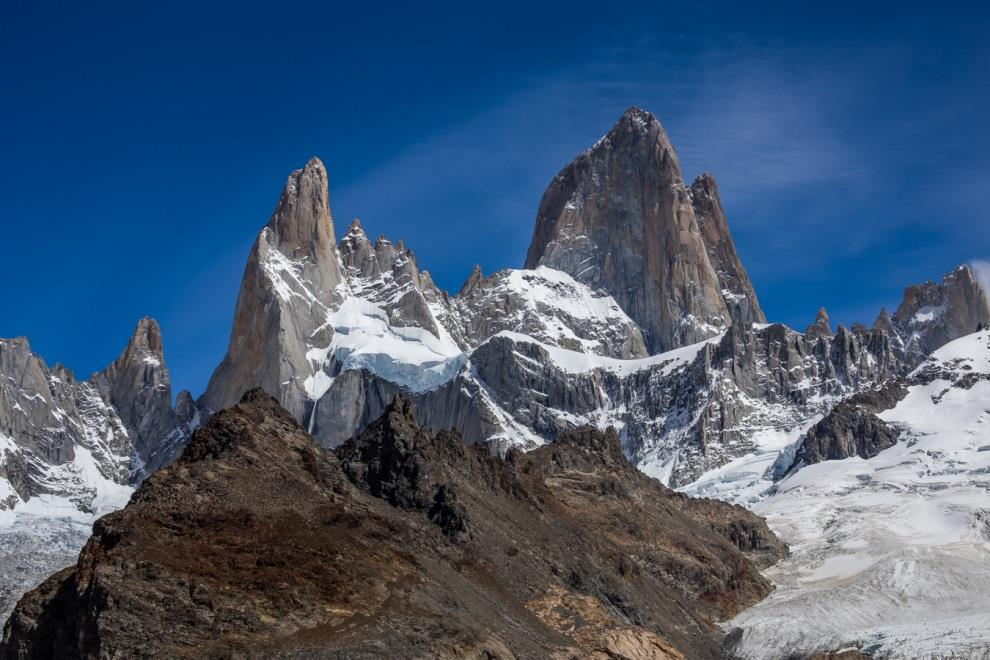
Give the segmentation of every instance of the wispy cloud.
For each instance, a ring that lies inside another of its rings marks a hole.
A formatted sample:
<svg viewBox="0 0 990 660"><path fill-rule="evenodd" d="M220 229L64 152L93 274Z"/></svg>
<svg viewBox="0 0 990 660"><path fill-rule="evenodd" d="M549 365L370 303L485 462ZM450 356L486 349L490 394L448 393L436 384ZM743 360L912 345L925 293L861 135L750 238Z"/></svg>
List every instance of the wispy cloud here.
<svg viewBox="0 0 990 660"><path fill-rule="evenodd" d="M980 259L973 259L970 263L985 294L990 298L990 260Z"/></svg>
<svg viewBox="0 0 990 660"><path fill-rule="evenodd" d="M570 68L536 74L484 111L426 136L383 160L379 167L335 193L337 215L361 215L368 230L414 238L411 247L444 287L456 289L469 270L464 254L480 259L485 270L521 265L541 193L557 171L607 130L626 107L637 104L656 113L677 149L686 178L710 170L718 180L737 246L771 315L785 321L802 322L824 303L844 321L863 320L862 311L896 303L905 284L935 277L966 259L967 236L979 246L990 240L990 224L975 216L987 207L986 166L957 158L974 149L938 138L952 134L952 116L936 109L915 109L877 89L902 60L911 60L915 44L865 42L827 53L828 61L811 61L809 54L771 45L728 41L701 53L642 37L630 43L605 45L593 57ZM979 143L987 138L976 121L966 123ZM807 311L794 302L806 299Z"/></svg>
<svg viewBox="0 0 990 660"><path fill-rule="evenodd" d="M431 246L426 237L455 234L483 249L488 268L520 265L541 194L558 169L604 133L628 105L640 105L656 112L673 139L688 178L704 170L713 171L734 207L779 192L819 184L868 178L867 158L841 137L828 118L837 91L834 81L811 81L779 71L772 52L730 52L688 61L673 55L658 56L649 43L633 49L603 49L597 58L578 67L530 80L489 110L422 138L384 161L382 165L334 194L336 215L360 215L369 230L418 237L414 247L423 265L442 272L459 260ZM794 221L815 222L813 213ZM473 232L459 231L470 223ZM746 215L733 223L747 223Z"/></svg>

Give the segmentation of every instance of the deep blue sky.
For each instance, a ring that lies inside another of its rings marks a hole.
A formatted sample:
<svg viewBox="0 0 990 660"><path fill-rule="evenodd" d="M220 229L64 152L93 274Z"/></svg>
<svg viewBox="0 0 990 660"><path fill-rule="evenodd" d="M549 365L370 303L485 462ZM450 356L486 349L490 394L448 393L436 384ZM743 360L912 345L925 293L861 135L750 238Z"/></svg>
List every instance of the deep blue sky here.
<svg viewBox="0 0 990 660"><path fill-rule="evenodd" d="M990 257L990 129L990 14L986 8L940 3L932 9L858 2L805 10L804 4L595 3L237 3L209 8L175 3L8 3L0 20L0 216L2 231L0 336L26 335L49 364L59 360L83 376L113 360L142 314L160 320L175 387L199 393L225 349L241 269L251 242L270 214L288 172L316 154L328 165L337 235L358 215L369 233L405 239L441 285L455 291L477 261L488 271L522 264L541 191L562 166L606 131L626 107L635 103L656 113L676 145L687 177L709 169L718 179L735 241L769 317L802 328L824 304L837 322L870 321L882 305L895 306L905 284L939 276L961 262Z"/></svg>

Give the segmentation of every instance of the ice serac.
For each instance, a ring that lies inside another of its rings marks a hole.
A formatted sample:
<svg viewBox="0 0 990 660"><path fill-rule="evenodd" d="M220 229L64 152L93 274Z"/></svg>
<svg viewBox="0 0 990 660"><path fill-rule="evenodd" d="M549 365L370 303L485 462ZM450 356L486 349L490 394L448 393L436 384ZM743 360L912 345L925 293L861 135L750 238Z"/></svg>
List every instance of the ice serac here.
<svg viewBox="0 0 990 660"><path fill-rule="evenodd" d="M975 274L970 266L962 265L943 277L940 282L930 281L907 287L902 302L892 317L893 329L902 344L903 358L910 367L919 364L931 353L949 342L974 332L990 323L990 305L987 292L983 291ZM888 323L879 319L877 323Z"/></svg>
<svg viewBox="0 0 990 660"><path fill-rule="evenodd" d="M731 240L712 215L706 216L706 228L719 243L710 247L725 269L725 287L712 263L695 210L694 197L684 182L675 152L664 130L653 115L638 108L630 108L607 134L562 170L543 194L525 264L528 269L544 266L563 271L592 288L606 290L643 331L650 352L657 353L705 340L719 333L731 323L732 311L723 288L731 292L732 308L746 317L759 318L758 306L740 311L736 295L756 297L741 287L743 271L729 246L719 244ZM699 193L697 202L710 214L715 212L718 200L707 201Z"/></svg>
<svg viewBox="0 0 990 660"><path fill-rule="evenodd" d="M338 258L330 212L327 173L321 161L313 157L302 169L290 173L274 213L253 244L243 275L227 353L213 374L202 398L204 406L215 411L234 405L247 390L260 386L273 395L299 420L305 415L309 401L304 382L312 371L306 354L310 345L328 343L334 329L326 324L328 311L333 307L343 276Z"/></svg>
<svg viewBox="0 0 990 660"><path fill-rule="evenodd" d="M695 214L710 261L716 272L724 298L733 322L748 326L754 323L764 323L766 319L760 307L750 279L739 258L732 240L714 176L706 172L696 178L691 186L690 191Z"/></svg>

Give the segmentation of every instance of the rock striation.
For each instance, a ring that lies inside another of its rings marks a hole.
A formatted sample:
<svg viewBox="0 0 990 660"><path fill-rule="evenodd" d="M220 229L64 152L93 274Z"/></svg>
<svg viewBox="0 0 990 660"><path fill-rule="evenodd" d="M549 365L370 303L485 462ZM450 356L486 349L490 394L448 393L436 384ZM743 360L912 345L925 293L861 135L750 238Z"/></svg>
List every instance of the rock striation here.
<svg viewBox="0 0 990 660"><path fill-rule="evenodd" d="M757 571L763 561L779 558L786 550L759 519L740 507L678 495L638 472L623 458L616 434L587 429L564 434L558 443L527 454L512 453L504 460L465 444L456 434L430 434L417 427L408 401L396 399L382 418L335 453L321 449L273 399L256 389L197 431L179 460L145 480L127 507L100 520L76 565L59 573L23 598L5 628L0 658L171 656L175 657L603 657L720 658L724 653L721 630L715 623L767 594L771 586Z"/></svg>

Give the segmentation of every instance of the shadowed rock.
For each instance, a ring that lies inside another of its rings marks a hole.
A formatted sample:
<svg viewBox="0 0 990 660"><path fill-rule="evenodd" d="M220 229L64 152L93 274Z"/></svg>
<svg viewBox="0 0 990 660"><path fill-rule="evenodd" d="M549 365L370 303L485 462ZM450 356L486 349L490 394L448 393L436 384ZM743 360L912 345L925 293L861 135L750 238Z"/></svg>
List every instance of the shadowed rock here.
<svg viewBox="0 0 990 660"><path fill-rule="evenodd" d="M557 444L501 459L450 434L431 434L416 426L408 400L396 398L381 419L335 453L319 448L286 411L259 389L197 431L180 459L147 479L124 510L100 519L77 564L54 576L22 599L5 629L0 658L145 657L617 657L718 658L723 656L722 631L714 624L765 595L771 587L747 557L781 556L785 548L752 513L720 502L688 499L638 472L623 458L616 435L587 428L564 433Z"/></svg>

